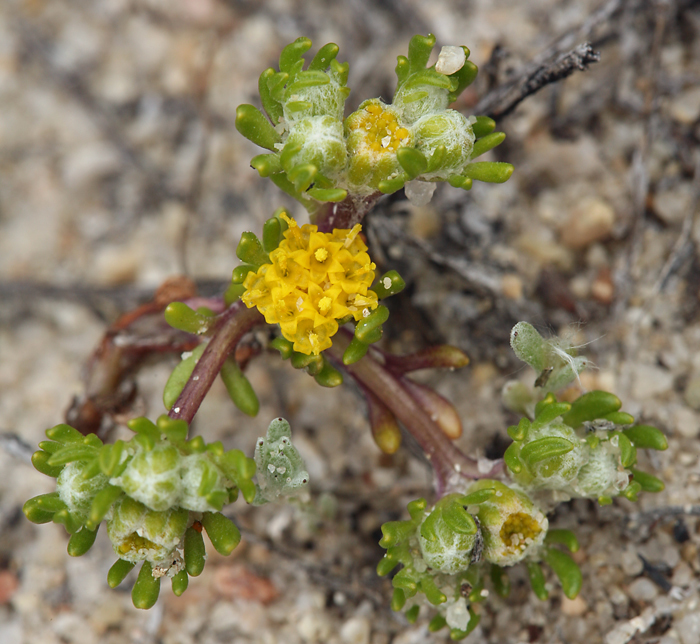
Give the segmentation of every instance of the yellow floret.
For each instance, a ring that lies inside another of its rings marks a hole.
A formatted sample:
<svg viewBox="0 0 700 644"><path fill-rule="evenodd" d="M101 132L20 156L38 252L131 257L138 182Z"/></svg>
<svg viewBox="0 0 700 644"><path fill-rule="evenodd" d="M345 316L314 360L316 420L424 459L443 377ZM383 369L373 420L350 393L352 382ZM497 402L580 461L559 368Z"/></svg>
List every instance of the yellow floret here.
<svg viewBox="0 0 700 644"><path fill-rule="evenodd" d="M365 133L361 146L365 150L358 150L358 152L369 150L376 153L395 152L400 146L408 144L410 135L407 129L399 126L396 116L392 112L385 110L379 103L372 103L364 107L364 110L348 123L348 128L352 131L361 130Z"/></svg>
<svg viewBox="0 0 700 644"><path fill-rule="evenodd" d="M283 336L294 344L294 350L306 354L318 354L332 345L331 338L338 330L338 320L350 315L360 321L378 306L377 295L369 289L374 279L375 264L370 261L366 245L360 235L361 227L358 223L351 230L334 229L332 233L319 233L316 226L306 224L299 227L295 220L282 213L288 225L278 248L270 253L270 263L262 265L256 272L249 273L243 283L246 290L240 299L250 308L256 306L270 324L279 324Z"/></svg>

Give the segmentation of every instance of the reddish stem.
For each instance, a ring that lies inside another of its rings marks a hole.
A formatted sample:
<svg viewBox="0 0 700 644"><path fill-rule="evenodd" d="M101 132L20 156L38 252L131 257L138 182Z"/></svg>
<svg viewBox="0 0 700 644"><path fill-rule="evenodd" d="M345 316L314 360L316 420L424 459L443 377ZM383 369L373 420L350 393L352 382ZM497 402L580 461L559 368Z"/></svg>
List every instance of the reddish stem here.
<svg viewBox="0 0 700 644"><path fill-rule="evenodd" d="M352 365L342 365L342 356L351 339L350 333L342 329L334 338L332 347L326 351L327 355L347 372L364 388L368 389L387 406L406 429L416 440L424 451L434 471L437 496L441 497L457 488L464 488L464 478L469 479L490 478L499 476L502 470L502 461L488 462L489 467L481 469L478 460L468 456L456 447L402 385L398 378L372 358L371 353Z"/></svg>
<svg viewBox="0 0 700 644"><path fill-rule="evenodd" d="M181 393L169 412L171 418L185 420L189 425L195 415L218 374L225 360L235 349L242 336L255 326L264 323L264 319L257 309L253 308L249 309L240 300L233 304L219 317L212 336L208 344Z"/></svg>
<svg viewBox="0 0 700 644"><path fill-rule="evenodd" d="M355 195L349 195L341 202L336 203L326 202L311 216L312 222L317 225L320 232L330 232L334 229L351 229L356 223L361 223L365 216L374 206L377 200L383 196L379 191L370 195L363 197Z"/></svg>

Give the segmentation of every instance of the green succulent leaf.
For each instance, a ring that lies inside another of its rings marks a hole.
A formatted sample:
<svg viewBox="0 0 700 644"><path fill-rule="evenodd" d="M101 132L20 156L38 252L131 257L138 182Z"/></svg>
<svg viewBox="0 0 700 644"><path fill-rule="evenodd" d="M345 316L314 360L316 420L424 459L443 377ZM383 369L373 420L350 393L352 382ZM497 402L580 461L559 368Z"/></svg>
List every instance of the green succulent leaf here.
<svg viewBox="0 0 700 644"><path fill-rule="evenodd" d="M489 117L485 116L477 116L475 121L472 125L472 129L477 139L483 138L492 132L495 128L496 124L494 120Z"/></svg>
<svg viewBox="0 0 700 644"><path fill-rule="evenodd" d="M549 594L545 586L545 580L543 570L539 563L530 560L527 565L529 580L533 591L538 598L543 601L549 598Z"/></svg>
<svg viewBox="0 0 700 644"><path fill-rule="evenodd" d="M145 560L139 572L137 580L132 590L132 601L135 607L141 609L149 609L153 607L158 599L160 588L160 578L157 579L153 577L151 564Z"/></svg>
<svg viewBox="0 0 700 644"><path fill-rule="evenodd" d="M81 442L84 440L85 436L72 427L66 424L59 424L46 431L46 435L50 440L59 442L60 443L70 443Z"/></svg>
<svg viewBox="0 0 700 644"><path fill-rule="evenodd" d="M375 310L371 312L368 316L357 323L355 330L355 337L361 342L366 342L371 341L371 334L388 320L389 314L389 309L383 305L379 305Z"/></svg>
<svg viewBox="0 0 700 644"><path fill-rule="evenodd" d="M663 481L656 477L648 473L635 469L630 469L633 476L633 480L637 482L640 486L642 491L646 492L655 493L661 492L665 489L665 485Z"/></svg>
<svg viewBox="0 0 700 644"><path fill-rule="evenodd" d="M636 448L632 444L628 437L624 434L615 432L615 437L618 442L618 447L620 451L620 460L621 464L624 468L628 468L636 462L637 458Z"/></svg>
<svg viewBox="0 0 700 644"><path fill-rule="evenodd" d="M618 397L611 393L603 391L591 391L581 396L572 403L571 410L563 417L563 421L568 425L574 428L580 427L585 422L601 418L620 409L621 403Z"/></svg>
<svg viewBox="0 0 700 644"><path fill-rule="evenodd" d="M547 459L563 455L573 450L574 446L571 442L563 438L554 436L548 436L531 442L523 446L520 451L519 456L524 462L530 466Z"/></svg>
<svg viewBox="0 0 700 644"><path fill-rule="evenodd" d="M86 527L92 530L96 530L100 523L107 514L112 505L123 493L122 489L117 486L108 485L96 494L92 502Z"/></svg>
<svg viewBox="0 0 700 644"><path fill-rule="evenodd" d="M471 156L472 159L476 158L496 147L502 143L506 137L505 133L501 132L493 132L477 140L474 145Z"/></svg>
<svg viewBox="0 0 700 644"><path fill-rule="evenodd" d="M291 358L293 351L293 343L281 336L279 336L270 341L269 346L270 348L275 349L279 351L282 359L287 359Z"/></svg>
<svg viewBox="0 0 700 644"><path fill-rule="evenodd" d="M468 165L465 170L465 176L473 180L491 183L502 183L508 180L512 174L514 169L511 163L497 162L476 162Z"/></svg>
<svg viewBox="0 0 700 644"><path fill-rule="evenodd" d="M323 387L331 388L339 386L343 383L343 378L342 373L335 368L329 361L324 359L323 366L319 372L314 375L316 382Z"/></svg>
<svg viewBox="0 0 700 644"><path fill-rule="evenodd" d="M571 404L563 402L553 402L542 407L535 420L532 424L532 428L538 429L554 421L557 417L562 416L568 412L571 408Z"/></svg>
<svg viewBox="0 0 700 644"><path fill-rule="evenodd" d="M282 224L279 217L270 217L263 225L263 251L266 253L270 253L280 245L280 240L282 236Z"/></svg>
<svg viewBox="0 0 700 644"><path fill-rule="evenodd" d="M185 568L189 576L199 576L203 570L205 564L206 556L204 541L201 532L190 526L185 533L184 544L184 550Z"/></svg>
<svg viewBox="0 0 700 644"><path fill-rule="evenodd" d="M219 512L215 513L207 512L203 514L202 523L214 547L218 553L224 556L228 556L236 547L241 542L241 535L239 530L232 521Z"/></svg>
<svg viewBox="0 0 700 644"><path fill-rule="evenodd" d="M343 354L343 364L348 365L352 365L361 359L367 352L369 348L369 343L360 341L357 337L353 337L353 338Z"/></svg>
<svg viewBox="0 0 700 644"><path fill-rule="evenodd" d="M549 529L545 538L545 543L550 544L560 544L565 546L570 552L574 553L579 550L579 543L575 534L571 530L557 529Z"/></svg>
<svg viewBox="0 0 700 644"><path fill-rule="evenodd" d="M112 566L109 571L107 581L110 588L115 588L121 584L131 570L134 568L135 564L121 559L118 559Z"/></svg>
<svg viewBox="0 0 700 644"><path fill-rule="evenodd" d="M406 147L402 147L397 150L396 156L399 163L407 174L410 180L426 172L428 165L428 161L422 152L414 148Z"/></svg>
<svg viewBox="0 0 700 644"><path fill-rule="evenodd" d="M647 425L638 425L621 431L632 443L636 447L640 449L652 449L662 451L668 449L668 443L666 437L660 430L655 427Z"/></svg>
<svg viewBox="0 0 700 644"><path fill-rule="evenodd" d="M170 410L177 400L185 386L191 376L198 361L207 347L207 343L202 343L192 351L174 368L165 385L163 393L163 402L166 409Z"/></svg>
<svg viewBox="0 0 700 644"><path fill-rule="evenodd" d="M268 120L254 105L242 104L237 108L236 112L235 127L240 133L252 142L259 146L275 152L275 144L281 143L281 137ZM275 98L275 93L271 91L270 94L271 98Z"/></svg>
<svg viewBox="0 0 700 644"><path fill-rule="evenodd" d="M506 465L512 472L517 473L521 472L523 468L523 465L519 457L520 447L517 443L512 443L506 450L503 457Z"/></svg>
<svg viewBox="0 0 700 644"><path fill-rule="evenodd" d="M406 596L404 592L401 588L394 588L392 595L391 604L390 603L392 611L400 611L404 606L406 602Z"/></svg>
<svg viewBox="0 0 700 644"><path fill-rule="evenodd" d="M522 417L519 422L517 426L510 426L507 430L508 435L515 441L523 441L526 437L531 425L530 421L526 417Z"/></svg>
<svg viewBox="0 0 700 644"><path fill-rule="evenodd" d="M220 374L230 398L235 405L248 416L255 417L259 410L259 401L253 388L233 357L228 357L222 366Z"/></svg>
<svg viewBox="0 0 700 644"><path fill-rule="evenodd" d="M175 595L179 597L184 593L188 586L189 577L186 571L184 569L172 577L172 590Z"/></svg>
<svg viewBox="0 0 700 644"><path fill-rule="evenodd" d="M84 526L83 528L71 536L67 547L67 551L70 556L76 557L84 555L93 545L97 534L97 528L91 530Z"/></svg>
<svg viewBox="0 0 700 644"><path fill-rule="evenodd" d="M545 552L544 558L546 562L552 569L561 582L564 593L569 599L574 599L580 591L582 584L582 574L580 569L573 559L561 551L549 547Z"/></svg>

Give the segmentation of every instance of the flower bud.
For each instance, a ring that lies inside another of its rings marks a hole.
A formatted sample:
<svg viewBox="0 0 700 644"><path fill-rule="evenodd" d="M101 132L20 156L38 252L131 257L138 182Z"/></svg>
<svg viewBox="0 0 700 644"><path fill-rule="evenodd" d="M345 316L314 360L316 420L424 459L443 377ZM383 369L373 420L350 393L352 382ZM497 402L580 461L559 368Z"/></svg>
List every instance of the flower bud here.
<svg viewBox="0 0 700 644"><path fill-rule="evenodd" d="M470 123L463 115L454 110L445 110L437 114L428 114L419 119L412 127L413 138L417 147L429 160L439 146L444 146L445 151L439 166L423 174L423 178L429 179L433 178L446 180L452 175L461 174L469 162L475 139Z"/></svg>
<svg viewBox="0 0 700 644"><path fill-rule="evenodd" d="M330 178L335 178L345 167L347 155L342 122L329 116L317 116L312 118L307 118L294 124L282 150L281 159L283 169L289 173L297 166L304 164L314 165L322 174Z"/></svg>
<svg viewBox="0 0 700 644"><path fill-rule="evenodd" d="M419 543L423 559L432 568L448 574L456 574L466 570L470 563L473 549L478 537L478 528L473 518L460 503L461 494L451 494L442 498L424 520L420 527L419 534Z"/></svg>
<svg viewBox="0 0 700 644"><path fill-rule="evenodd" d="M102 474L88 478L83 476L92 463L82 462L73 462L66 464L57 478L57 491L61 500L66 506L69 513L83 524L88 520L90 509L95 496L108 484L108 478Z"/></svg>
<svg viewBox="0 0 700 644"><path fill-rule="evenodd" d="M166 443L157 444L152 450L139 449L127 465L121 476L111 479L110 483L122 488L126 494L153 510L162 511L177 505L182 494L181 467L181 457L179 451L173 446Z"/></svg>

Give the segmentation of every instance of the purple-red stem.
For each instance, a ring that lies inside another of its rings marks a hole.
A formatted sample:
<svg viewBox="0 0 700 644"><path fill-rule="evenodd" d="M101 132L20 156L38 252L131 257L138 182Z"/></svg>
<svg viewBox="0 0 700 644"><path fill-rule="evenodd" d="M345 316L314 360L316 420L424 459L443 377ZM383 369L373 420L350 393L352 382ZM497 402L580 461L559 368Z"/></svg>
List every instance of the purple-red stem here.
<svg viewBox="0 0 700 644"><path fill-rule="evenodd" d="M311 216L312 223L318 226L319 232L330 232L334 229L352 229L355 224L361 223L365 216L374 206L377 200L383 196L379 191L365 197L349 195L341 202L336 203L326 202Z"/></svg>
<svg viewBox="0 0 700 644"><path fill-rule="evenodd" d="M383 367L369 355L351 365L342 365L342 356L350 341L350 334L342 329L334 338L332 347L326 351L327 355L355 379L363 388L367 388L385 404L416 440L424 451L434 471L436 492L439 497L451 492L461 478L474 479L498 476L502 469L502 461L496 461L485 471L481 471L477 460L461 452L403 387L397 377Z"/></svg>
<svg viewBox="0 0 700 644"><path fill-rule="evenodd" d="M226 310L219 318L210 341L196 365L187 383L169 412L171 418L184 420L189 424L192 420L213 383L227 357L232 353L244 334L256 325L264 323L264 317L254 308L248 309L242 301L237 301Z"/></svg>

